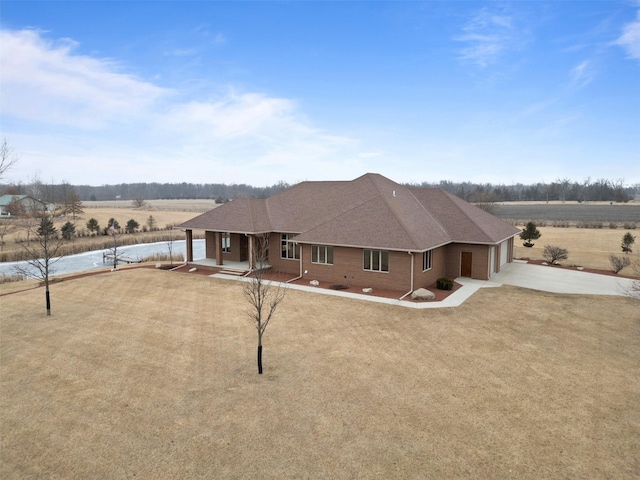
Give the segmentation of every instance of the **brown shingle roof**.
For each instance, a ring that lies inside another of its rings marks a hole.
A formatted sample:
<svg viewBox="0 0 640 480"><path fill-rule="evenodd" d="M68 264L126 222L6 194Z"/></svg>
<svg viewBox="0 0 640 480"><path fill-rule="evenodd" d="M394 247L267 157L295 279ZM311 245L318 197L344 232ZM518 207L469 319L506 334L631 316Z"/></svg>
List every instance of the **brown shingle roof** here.
<svg viewBox="0 0 640 480"><path fill-rule="evenodd" d="M310 243L387 249L420 251L451 242L472 243L496 243L517 234L520 230L464 201L440 189L404 187L378 174L366 174L352 181L318 182L303 182L265 200L237 199L180 225L183 228L249 233L275 232L300 233L295 239L302 243Z"/></svg>

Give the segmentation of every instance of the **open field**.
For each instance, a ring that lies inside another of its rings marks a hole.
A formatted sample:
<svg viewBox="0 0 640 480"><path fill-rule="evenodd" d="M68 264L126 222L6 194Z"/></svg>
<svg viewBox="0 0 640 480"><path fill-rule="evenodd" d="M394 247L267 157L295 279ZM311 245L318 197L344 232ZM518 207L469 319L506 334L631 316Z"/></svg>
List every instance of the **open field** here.
<svg viewBox="0 0 640 480"><path fill-rule="evenodd" d="M558 202L543 203L539 202L507 202L494 205L494 214L500 218L524 221L534 220L560 221L568 221L573 224L583 221L594 221L605 222L607 228L609 222L635 222L640 224L640 202L618 203L611 204L607 202L592 202L586 203L568 202L564 203Z"/></svg>
<svg viewBox="0 0 640 480"><path fill-rule="evenodd" d="M84 213L75 219L68 217L54 219L58 232L67 221L75 222L77 235L85 232L86 236L74 237L73 242L67 244L71 254L90 250L107 248L103 245L105 242L112 243L110 237L101 235L90 237L86 228L87 221L91 218L95 218L98 222L101 229L107 226L109 219L114 218L123 230L130 218L139 222L140 230L147 224L148 216L154 216L157 231L139 232L132 234L123 234L119 236L122 243L126 240L129 244L150 242L166 240L168 235L176 239L184 239L184 233L178 230L171 230L172 226L183 222L199 214L193 211L196 207L190 204L185 204L186 210L175 209L167 207L167 210L144 209L136 209L131 206L131 202L124 202L118 207L88 207L86 205L99 202L87 202L84 209ZM27 238L24 227L19 219L5 221L9 222L10 227L4 237L4 244L0 253L0 261L10 261L22 259L13 257L15 254L20 255L23 250L19 243L15 243L16 238L21 239Z"/></svg>
<svg viewBox="0 0 640 480"><path fill-rule="evenodd" d="M255 373L256 332L245 316L246 305L237 282L149 269L130 269L55 284L52 288L53 316L46 318L42 288L0 297L1 475L3 479L54 478L406 478L631 479L640 476L640 302L628 298L556 295L507 287L480 290L457 309L418 311L290 290L265 336L264 375Z"/></svg>
<svg viewBox="0 0 640 480"><path fill-rule="evenodd" d="M176 211L202 213L217 207L215 200L207 199L176 199L174 200L146 200L146 206L140 210L148 210L152 213L155 211ZM91 201L83 202L85 210L97 208L120 209L132 209L132 201L122 200L111 200L109 201Z"/></svg>

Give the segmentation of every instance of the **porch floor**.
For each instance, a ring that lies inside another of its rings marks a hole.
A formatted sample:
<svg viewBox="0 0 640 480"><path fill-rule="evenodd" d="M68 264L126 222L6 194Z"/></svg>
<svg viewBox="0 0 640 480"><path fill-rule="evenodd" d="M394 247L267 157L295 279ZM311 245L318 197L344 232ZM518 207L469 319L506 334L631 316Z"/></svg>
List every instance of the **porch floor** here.
<svg viewBox="0 0 640 480"><path fill-rule="evenodd" d="M228 270L235 271L243 271L245 272L249 270L249 261L242 262L224 261L222 265L218 265L216 259L208 258L201 258L188 263L193 266L198 266L209 267Z"/></svg>

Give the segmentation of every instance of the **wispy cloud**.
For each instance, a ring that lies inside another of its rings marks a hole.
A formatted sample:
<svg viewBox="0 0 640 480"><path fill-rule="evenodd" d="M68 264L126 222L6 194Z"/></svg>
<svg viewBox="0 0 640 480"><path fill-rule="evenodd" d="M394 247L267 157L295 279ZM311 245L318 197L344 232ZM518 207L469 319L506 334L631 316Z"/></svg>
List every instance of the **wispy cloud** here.
<svg viewBox="0 0 640 480"><path fill-rule="evenodd" d="M520 44L519 34L514 23L513 16L503 13L496 12L484 7L469 20L463 28L463 33L454 39L466 45L460 52L460 59L483 68L496 63L508 51Z"/></svg>
<svg viewBox="0 0 640 480"><path fill-rule="evenodd" d="M615 43L623 47L627 52L628 57L634 59L640 59L640 10L639 8L636 18L633 22L627 23L624 27L621 35Z"/></svg>
<svg viewBox="0 0 640 480"><path fill-rule="evenodd" d="M274 169L273 165L286 165L286 170L295 171L303 160L320 179L345 166L345 159L358 159L357 142L347 137L336 135L313 126L305 117L295 101L258 92L240 91L232 87L217 90L205 98L189 97L189 93L178 88L164 88L128 73L115 61L76 54L78 45L71 41L49 41L43 32L32 30L1 30L0 62L2 66L0 107L3 113L3 135L11 133L27 142L34 153L22 156L43 162L56 160L67 165L92 164L93 172L99 172L99 182L123 180L120 174L145 172L149 181L166 181L167 172L175 170L183 179L200 180L204 177L215 178L222 173L235 174L233 181L243 180L261 184L277 181L280 169ZM52 132L64 132L65 142L61 142ZM6 132L19 123L21 128Z"/></svg>
<svg viewBox="0 0 640 480"><path fill-rule="evenodd" d="M111 121L127 121L139 118L154 103L171 93L167 90L139 79L132 75L119 72L119 66L113 60L93 58L73 53L78 44L69 40L54 42L44 40L40 32L33 30L10 31L4 30L0 32L2 75L0 80L3 92L0 105L4 115L45 123L59 124L84 128L97 128Z"/></svg>
<svg viewBox="0 0 640 480"><path fill-rule="evenodd" d="M593 65L590 60L584 60L576 66L571 70L571 77L573 85L578 88L581 88L587 85L593 80L594 74Z"/></svg>

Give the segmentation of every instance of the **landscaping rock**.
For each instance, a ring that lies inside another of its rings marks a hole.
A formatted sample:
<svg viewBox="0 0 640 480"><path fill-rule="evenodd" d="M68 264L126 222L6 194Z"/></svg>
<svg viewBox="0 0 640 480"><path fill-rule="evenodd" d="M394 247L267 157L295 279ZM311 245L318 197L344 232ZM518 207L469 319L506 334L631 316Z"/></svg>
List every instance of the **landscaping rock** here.
<svg viewBox="0 0 640 480"><path fill-rule="evenodd" d="M319 285L319 281L315 280L311 280L310 283L311 286L317 286Z"/></svg>
<svg viewBox="0 0 640 480"><path fill-rule="evenodd" d="M362 292L368 294L372 293L373 289L371 288L364 288L363 287Z"/></svg>
<svg viewBox="0 0 640 480"><path fill-rule="evenodd" d="M195 267L192 268L188 270L190 271L187 272L192 273L197 271L197 268Z"/></svg>
<svg viewBox="0 0 640 480"><path fill-rule="evenodd" d="M434 300L436 297L434 293L427 289L423 288L419 288L412 293L411 296L412 299L421 301Z"/></svg>

